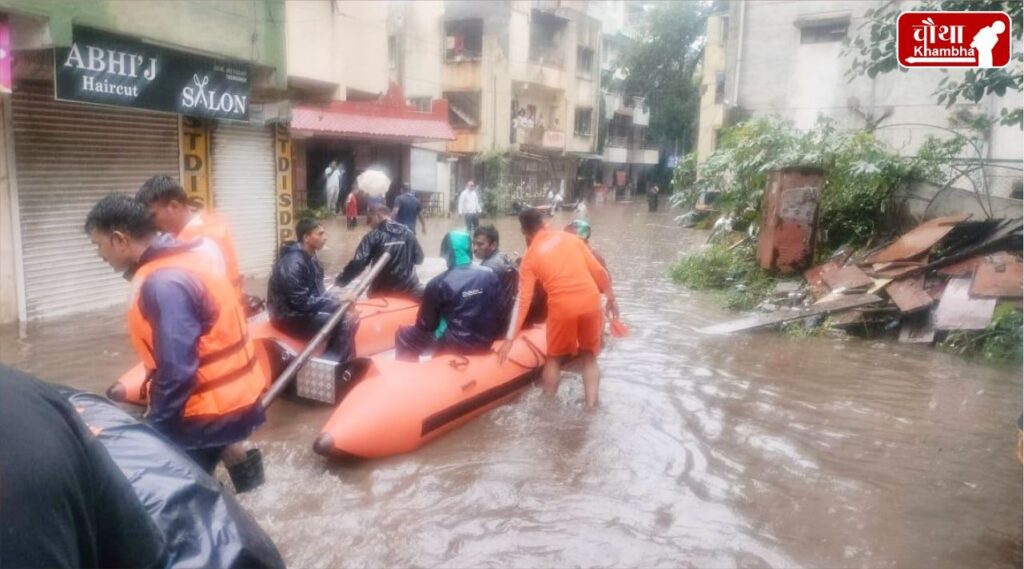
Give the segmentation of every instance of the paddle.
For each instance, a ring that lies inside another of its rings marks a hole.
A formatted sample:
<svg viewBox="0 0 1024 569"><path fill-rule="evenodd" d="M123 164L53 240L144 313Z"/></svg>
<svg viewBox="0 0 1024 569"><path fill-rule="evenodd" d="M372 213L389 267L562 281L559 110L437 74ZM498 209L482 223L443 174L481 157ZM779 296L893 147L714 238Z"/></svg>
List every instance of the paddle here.
<svg viewBox="0 0 1024 569"><path fill-rule="evenodd" d="M311 357L314 351L322 344L333 329L341 320L356 300L344 301L325 324L309 342L305 348L282 373L261 400L262 407L266 409L279 396L295 377L300 369ZM390 252L384 252L355 288L353 299L358 298L368 287L382 270L391 257Z"/></svg>

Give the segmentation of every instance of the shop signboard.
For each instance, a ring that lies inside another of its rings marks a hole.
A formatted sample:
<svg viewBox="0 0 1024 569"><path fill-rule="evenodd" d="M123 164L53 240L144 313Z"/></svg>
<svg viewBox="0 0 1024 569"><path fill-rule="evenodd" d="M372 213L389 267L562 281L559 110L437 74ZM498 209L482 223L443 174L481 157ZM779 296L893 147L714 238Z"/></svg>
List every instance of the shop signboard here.
<svg viewBox="0 0 1024 569"><path fill-rule="evenodd" d="M77 25L73 30L73 41L70 47L56 49L55 68L55 91L57 99L80 102L130 107L175 113L188 116L222 119L248 120L251 77L246 63L221 60L170 49L131 38Z"/></svg>

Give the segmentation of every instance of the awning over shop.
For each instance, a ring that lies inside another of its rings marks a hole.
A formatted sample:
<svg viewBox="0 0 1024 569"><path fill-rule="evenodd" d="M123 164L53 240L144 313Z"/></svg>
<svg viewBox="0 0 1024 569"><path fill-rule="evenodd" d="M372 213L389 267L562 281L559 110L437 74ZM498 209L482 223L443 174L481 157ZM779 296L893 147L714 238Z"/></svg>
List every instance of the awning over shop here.
<svg viewBox="0 0 1024 569"><path fill-rule="evenodd" d="M409 142L448 141L456 138L449 124L447 102L443 100L432 100L430 111L421 111L416 107L407 104L400 88L393 83L388 92L377 101L334 101L324 106L297 106L293 108L291 127L296 134L325 135L343 138L368 138Z"/></svg>

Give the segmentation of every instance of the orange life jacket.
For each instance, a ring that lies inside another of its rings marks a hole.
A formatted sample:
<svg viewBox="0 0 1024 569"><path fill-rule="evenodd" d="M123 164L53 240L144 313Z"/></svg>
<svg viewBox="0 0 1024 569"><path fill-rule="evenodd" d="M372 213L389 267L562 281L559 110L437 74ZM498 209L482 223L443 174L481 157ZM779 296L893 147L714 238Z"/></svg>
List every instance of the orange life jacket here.
<svg viewBox="0 0 1024 569"><path fill-rule="evenodd" d="M247 323L233 288L224 276L215 273L210 260L203 254L192 252L182 252L153 260L142 265L131 279L134 291L128 313L128 325L133 346L140 357L150 378L156 370L153 330L141 311L139 293L147 278L159 269L172 268L186 270L196 276L220 310L211 328L200 337L197 349L199 361L195 387L187 401L183 413L184 418L217 417L248 407L257 402L267 383L262 375L254 345L247 332Z"/></svg>
<svg viewBox="0 0 1024 569"><path fill-rule="evenodd" d="M224 260L226 273L231 284L235 287L238 298L242 299L242 280L232 237L226 224L218 217L212 213L206 211L198 213L198 223L194 222L187 224L177 236L178 240L185 242L206 237L210 239L218 246Z"/></svg>

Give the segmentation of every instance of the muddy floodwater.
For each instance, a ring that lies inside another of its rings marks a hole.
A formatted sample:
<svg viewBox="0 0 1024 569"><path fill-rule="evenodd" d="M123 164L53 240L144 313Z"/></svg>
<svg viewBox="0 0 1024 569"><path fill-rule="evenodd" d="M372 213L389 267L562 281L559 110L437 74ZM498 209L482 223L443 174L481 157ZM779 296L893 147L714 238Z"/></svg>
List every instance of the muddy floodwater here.
<svg viewBox="0 0 1024 569"><path fill-rule="evenodd" d="M270 411L268 424L254 437L265 453L267 485L241 499L276 542L291 567L930 567L1020 567L1023 471L1014 456L1016 418L1021 412L1021 371L972 363L933 349L875 340L817 338L794 339L774 334L705 337L695 329L731 317L705 294L688 291L670 282L667 269L680 252L700 246L706 234L675 227L671 213L649 214L637 204L591 208L594 247L606 257L631 337L614 341L602 356L601 406L594 412L583 411L580 378L566 375L556 400L543 398L537 388L413 454L341 468L312 453L311 444L330 411L280 400ZM6 328L0 334L0 359L42 377L99 392L134 362L119 311ZM343 220L329 223L330 241L323 257L329 270L340 268L364 230L346 232ZM498 219L505 251L525 248L513 217ZM430 220L423 247L436 256L442 233L458 219ZM259 281L249 283L250 292L266 292Z"/></svg>

